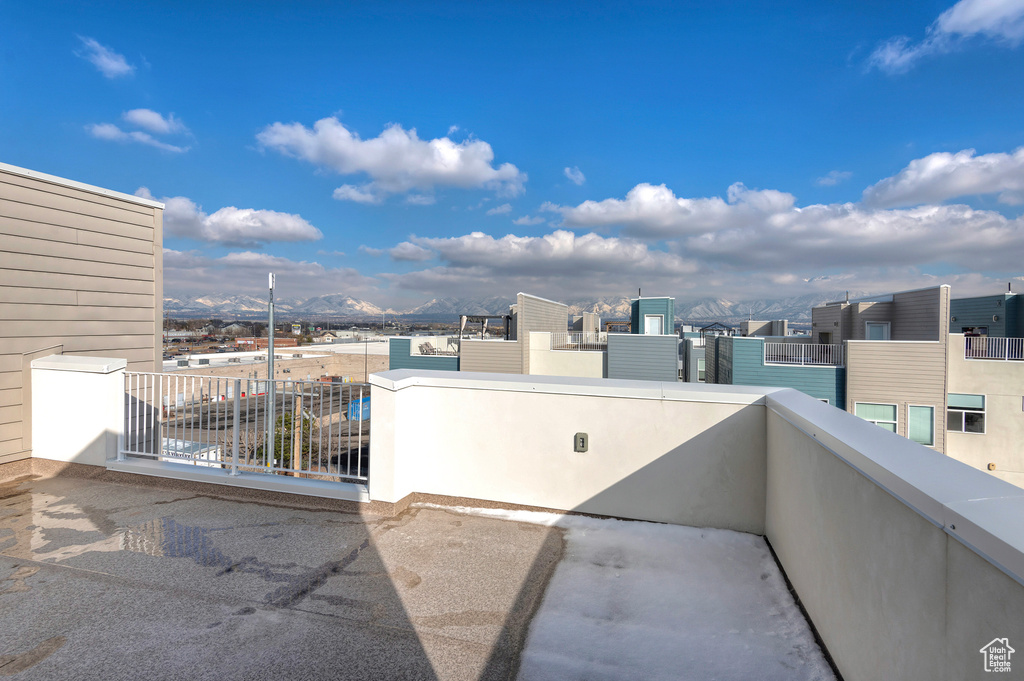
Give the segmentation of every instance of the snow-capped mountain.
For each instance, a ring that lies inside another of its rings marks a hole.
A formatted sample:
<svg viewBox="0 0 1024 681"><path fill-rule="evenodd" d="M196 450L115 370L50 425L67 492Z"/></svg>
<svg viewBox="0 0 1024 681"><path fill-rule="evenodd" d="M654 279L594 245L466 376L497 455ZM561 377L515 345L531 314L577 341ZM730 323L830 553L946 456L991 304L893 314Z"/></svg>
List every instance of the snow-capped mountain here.
<svg viewBox="0 0 1024 681"><path fill-rule="evenodd" d="M302 300L275 300L276 313L299 317L330 317L357 320L379 319L381 315L417 320L455 321L459 315L506 314L514 299L502 297L466 298L436 298L413 308L403 310L383 309L376 304L336 292ZM810 294L798 297L738 301L714 298L687 300L676 298L676 320L690 322L718 321L734 325L749 318L764 320L786 319L796 322L809 321L811 307L845 298L846 291ZM267 310L267 300L245 295L207 295L194 297L165 297L164 302L165 313L170 316L195 317L243 318L263 317ZM593 311L606 320L630 318L630 299L625 297L607 297L594 300L578 300L567 303L571 316ZM860 291L850 291L851 298L866 295Z"/></svg>

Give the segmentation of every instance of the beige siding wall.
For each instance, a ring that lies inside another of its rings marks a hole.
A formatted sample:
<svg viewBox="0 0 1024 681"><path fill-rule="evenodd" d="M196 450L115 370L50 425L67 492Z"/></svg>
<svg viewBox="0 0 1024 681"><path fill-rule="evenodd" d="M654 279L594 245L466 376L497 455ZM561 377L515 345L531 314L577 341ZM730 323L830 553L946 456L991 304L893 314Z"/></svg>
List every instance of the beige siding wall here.
<svg viewBox="0 0 1024 681"><path fill-rule="evenodd" d="M838 343L844 339L843 314L843 305L831 305L812 308L812 341L818 343L820 333L831 333L831 343Z"/></svg>
<svg viewBox="0 0 1024 681"><path fill-rule="evenodd" d="M568 305L525 294L520 292L517 296L517 339L523 344L521 372L525 374L530 373L529 362L529 332L566 332L568 325Z"/></svg>
<svg viewBox="0 0 1024 681"><path fill-rule="evenodd" d="M847 313L851 322L845 327L843 340L866 340L866 322L890 322L890 334L894 333L891 324L893 317L893 303L883 302L877 303L854 303L847 308ZM892 335L890 339L896 339Z"/></svg>
<svg viewBox="0 0 1024 681"><path fill-rule="evenodd" d="M892 303L894 310L891 329L893 340L922 341L932 341L944 339L948 333L949 317L950 286L942 286L923 290L896 294Z"/></svg>
<svg viewBox="0 0 1024 681"><path fill-rule="evenodd" d="M472 340L463 339L461 345L459 371L474 372L503 373L522 374L522 350L523 341L506 341Z"/></svg>
<svg viewBox="0 0 1024 681"><path fill-rule="evenodd" d="M847 385L846 389L847 411L855 413L855 403L897 404L897 432L903 436L907 435L908 406L933 406L935 410L935 449L945 453L946 387L946 342L850 341L847 345Z"/></svg>
<svg viewBox="0 0 1024 681"><path fill-rule="evenodd" d="M162 210L157 203L0 164L0 462L26 457L31 451L29 362L34 358L55 352L121 357L127 360L132 370L159 370L161 353L160 337L162 317Z"/></svg>
<svg viewBox="0 0 1024 681"><path fill-rule="evenodd" d="M964 359L964 334L950 334L949 339L949 354L948 393L985 395L985 434L954 432L947 433L947 454L973 467L988 471L988 464L995 464L991 474L1024 488L1024 411L1024 361Z"/></svg>

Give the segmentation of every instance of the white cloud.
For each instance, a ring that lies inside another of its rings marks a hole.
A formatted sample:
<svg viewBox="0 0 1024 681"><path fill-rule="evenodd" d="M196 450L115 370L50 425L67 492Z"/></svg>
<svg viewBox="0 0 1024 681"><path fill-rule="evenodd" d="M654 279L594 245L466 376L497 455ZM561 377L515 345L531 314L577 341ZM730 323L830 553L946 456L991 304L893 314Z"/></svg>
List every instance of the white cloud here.
<svg viewBox="0 0 1024 681"><path fill-rule="evenodd" d="M511 212L512 208L510 204L506 203L501 205L500 205L486 211L486 215L492 215L507 214Z"/></svg>
<svg viewBox="0 0 1024 681"><path fill-rule="evenodd" d="M165 143L156 139L147 133L139 131L124 131L114 124L103 123L101 124L92 124L85 126L86 131L95 138L107 141L124 142L132 142L154 147L166 151L177 153L183 153L188 151L188 147L183 147Z"/></svg>
<svg viewBox="0 0 1024 681"><path fill-rule="evenodd" d="M994 153L977 156L972 148L955 153L939 152L912 161L896 175L882 180L864 191L863 199L866 204L879 207L907 206L925 203L937 203L957 197L1000 193L1000 201L1015 206L1015 197L1024 190L1024 146L1011 153Z"/></svg>
<svg viewBox="0 0 1024 681"><path fill-rule="evenodd" d="M501 195L514 196L522 193L527 176L509 162L493 167L494 153L489 143L471 138L455 144L448 136L425 141L419 138L415 129L406 130L397 124L391 124L376 138L363 140L333 116L317 121L311 130L300 123L274 123L257 134L257 139L263 147L331 169L342 175L366 174L371 180L359 186L347 184L334 191L335 198L366 203L379 203L389 194L405 193L414 190L429 192L438 187L481 188L492 190Z"/></svg>
<svg viewBox="0 0 1024 681"><path fill-rule="evenodd" d="M133 109L123 113L122 118L127 122L156 134L163 135L188 132L186 126L172 113L165 117L158 112L148 109Z"/></svg>
<svg viewBox="0 0 1024 681"><path fill-rule="evenodd" d="M266 292L266 274L272 270L278 279L275 291L278 297L308 297L330 291L342 291L357 296L376 295L377 281L351 268L329 268L314 261L298 261L261 252L234 252L214 259L198 251L178 251L165 248L163 252L165 290L176 294L243 293Z"/></svg>
<svg viewBox="0 0 1024 681"><path fill-rule="evenodd" d="M432 205L436 203L436 199L433 195L412 193L405 197L405 202L414 205Z"/></svg>
<svg viewBox="0 0 1024 681"><path fill-rule="evenodd" d="M82 53L76 52L76 55L90 62L106 77L110 79L132 75L136 68L127 62L125 57L102 45L93 38L78 36L84 48Z"/></svg>
<svg viewBox="0 0 1024 681"><path fill-rule="evenodd" d="M209 215L190 199L180 196L160 199L165 205L163 217L165 231L168 235L224 245L249 246L270 242L318 241L323 236L321 231L296 214L291 214L268 210L259 210L248 208L240 209L233 206L224 207ZM148 189L144 187L137 190L136 195L153 198Z"/></svg>
<svg viewBox="0 0 1024 681"><path fill-rule="evenodd" d="M377 191L373 188L369 186L359 187L353 185L347 184L335 189L332 194L334 199L352 201L357 203L370 204L378 204L382 202L384 197L383 193Z"/></svg>
<svg viewBox="0 0 1024 681"><path fill-rule="evenodd" d="M635 240L588 234L578 236L566 230L558 230L544 236L522 237L510 234L500 238L478 232L458 237L441 239L411 237L410 242L430 252L442 261L442 266L401 274L380 275L399 289L454 296L509 295L522 290L559 299L572 299L594 295L629 294L623 288L623 279L630 281L627 288L632 290L634 279L666 290L673 289L689 275L699 270L698 264L668 252L656 250Z"/></svg>
<svg viewBox="0 0 1024 681"><path fill-rule="evenodd" d="M375 248L364 245L360 245L358 249L360 253L364 253L372 257L378 257L382 255L387 252L386 249Z"/></svg>
<svg viewBox="0 0 1024 681"><path fill-rule="evenodd" d="M994 211L977 211L962 205L940 206L929 205L909 209L883 210L848 203L809 206L774 215L755 225L706 233L671 243L671 249L687 257L700 259L714 266L742 270L814 273L831 268L882 266L912 267L941 264L972 270L1015 271L1019 268L1019 254L1024 252L1024 218L1009 219Z"/></svg>
<svg viewBox="0 0 1024 681"><path fill-rule="evenodd" d="M905 36L898 36L890 39L878 47L869 57L868 65L890 73L901 73L907 71L923 58L949 52L959 47L963 40L977 36L988 38L1015 48L1024 37L1024 3L1019 0L962 0L943 12L927 30L925 38L921 42L915 43Z"/></svg>
<svg viewBox="0 0 1024 681"><path fill-rule="evenodd" d="M545 218L539 216L533 217L527 215L512 220L513 224L527 226L539 224L545 222Z"/></svg>
<svg viewBox="0 0 1024 681"><path fill-rule="evenodd" d="M389 249L388 253L393 260L411 262L420 262L429 260L435 257L435 253L431 250L410 242L402 242L393 248Z"/></svg>
<svg viewBox="0 0 1024 681"><path fill-rule="evenodd" d="M572 167L574 168L564 167L564 174L570 181L579 186L584 184L586 180L584 175L577 166Z"/></svg>
<svg viewBox="0 0 1024 681"><path fill-rule="evenodd" d="M752 190L737 182L728 188L727 201L719 197L691 199L677 197L664 185L653 185L642 183L630 190L624 199L589 200L575 207L563 207L548 203L542 205L541 210L559 212L568 227L597 227L622 226L624 234L641 238L667 238L756 224L772 215L792 210L795 199L792 194L771 190Z"/></svg>
<svg viewBox="0 0 1024 681"><path fill-rule="evenodd" d="M852 177L852 173L848 171L831 170L827 175L818 178L815 182L818 186L834 186L839 184Z"/></svg>

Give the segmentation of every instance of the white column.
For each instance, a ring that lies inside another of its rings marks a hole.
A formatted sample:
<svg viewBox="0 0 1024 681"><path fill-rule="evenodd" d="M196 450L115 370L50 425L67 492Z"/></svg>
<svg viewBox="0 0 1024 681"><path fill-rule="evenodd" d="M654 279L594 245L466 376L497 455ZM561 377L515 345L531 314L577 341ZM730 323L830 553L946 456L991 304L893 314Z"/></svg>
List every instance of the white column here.
<svg viewBox="0 0 1024 681"><path fill-rule="evenodd" d="M125 398L124 375L126 360L118 358L84 357L64 355L53 355L31 361L32 377L32 457L92 465L105 466L107 459L117 458L119 437L123 431Z"/></svg>

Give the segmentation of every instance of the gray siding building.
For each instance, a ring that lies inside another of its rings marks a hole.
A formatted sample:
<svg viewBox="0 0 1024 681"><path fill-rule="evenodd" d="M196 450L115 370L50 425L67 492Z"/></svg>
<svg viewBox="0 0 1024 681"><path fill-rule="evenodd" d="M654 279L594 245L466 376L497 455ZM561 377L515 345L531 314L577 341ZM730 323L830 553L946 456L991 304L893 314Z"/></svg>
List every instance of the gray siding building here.
<svg viewBox="0 0 1024 681"><path fill-rule="evenodd" d="M129 370L159 371L162 355L162 204L152 201L0 163L0 463L29 457L31 450L31 386L29 366L34 358L52 354L108 356L126 359Z"/></svg>

